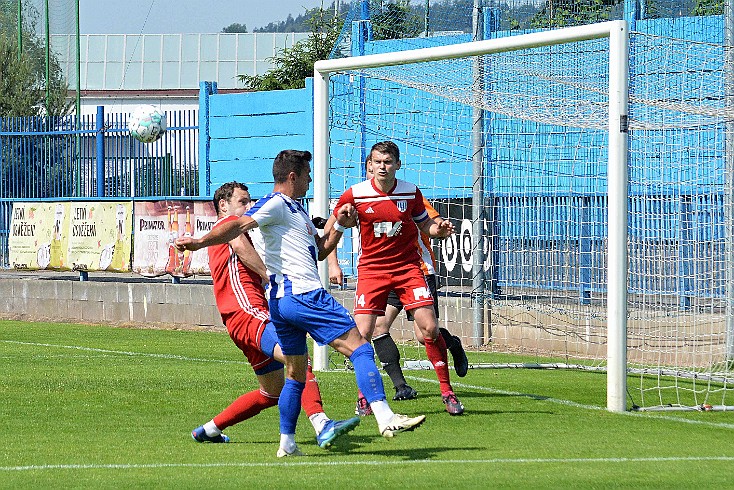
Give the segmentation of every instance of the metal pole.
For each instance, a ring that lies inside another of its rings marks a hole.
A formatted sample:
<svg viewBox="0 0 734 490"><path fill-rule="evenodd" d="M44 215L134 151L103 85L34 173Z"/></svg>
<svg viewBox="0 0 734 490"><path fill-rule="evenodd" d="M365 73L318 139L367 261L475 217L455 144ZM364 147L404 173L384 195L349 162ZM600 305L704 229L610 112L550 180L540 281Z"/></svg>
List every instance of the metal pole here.
<svg viewBox="0 0 734 490"><path fill-rule="evenodd" d="M76 3L76 111L77 115L81 115L80 104L81 106L80 99L81 84L80 55L81 51L80 44L80 21L79 23L80 15L79 0L77 0Z"/></svg>
<svg viewBox="0 0 734 490"><path fill-rule="evenodd" d="M726 180L724 194L725 242L726 292L726 351L727 361L731 362L734 358L734 208L734 123L728 121L725 126L725 156ZM726 0L724 7L724 23L725 77L726 105L728 109L727 113L731 114L734 109L734 0Z"/></svg>
<svg viewBox="0 0 734 490"><path fill-rule="evenodd" d="M482 56L476 56L473 63L474 95L476 102L473 106L472 141L473 186L472 191L472 315L473 334L472 343L476 347L484 344L485 316L485 280L484 269L485 255L484 251L485 229L484 154L484 111L481 107L483 80L484 75ZM474 0L473 19L473 31L472 42L483 41L483 17L481 0Z"/></svg>
<svg viewBox="0 0 734 490"><path fill-rule="evenodd" d="M425 8L424 25L425 37L429 37L430 29L430 0L425 0Z"/></svg>
<svg viewBox="0 0 734 490"><path fill-rule="evenodd" d="M608 173L608 239L607 344L607 410L615 412L626 411L627 335L628 224L628 101L629 42L626 21L621 21L610 32L609 47L609 122Z"/></svg>
<svg viewBox="0 0 734 490"><path fill-rule="evenodd" d="M50 30L49 7L49 0L45 0L45 72L46 76L45 91L47 114L48 116L48 109L50 102L50 89L49 85L50 79Z"/></svg>
<svg viewBox="0 0 734 490"><path fill-rule="evenodd" d="M79 0L75 1L76 25L76 96L75 100L76 122L76 130L79 131L81 128L80 91L80 46L79 23ZM81 144L81 137L79 133L77 133L75 138L76 146L76 191L75 196L82 196L82 183Z"/></svg>
<svg viewBox="0 0 734 490"><path fill-rule="evenodd" d="M97 197L105 197L105 157L104 134L104 120L105 116L104 111L104 106L97 106L96 122L95 126L96 132L96 193Z"/></svg>
<svg viewBox="0 0 734 490"><path fill-rule="evenodd" d="M329 211L329 102L328 98L329 88L329 74L320 72L314 69L314 127L313 178L314 190L313 212L314 216L327 216ZM322 371L328 368L328 346L319 347L314 341L312 366L315 371ZM320 261L319 266L319 273L322 284L329 285L329 276L326 261Z"/></svg>
<svg viewBox="0 0 734 490"><path fill-rule="evenodd" d="M22 0L18 0L17 5L17 33L18 49L17 58L20 63L22 56L22 44L23 46L22 37Z"/></svg>

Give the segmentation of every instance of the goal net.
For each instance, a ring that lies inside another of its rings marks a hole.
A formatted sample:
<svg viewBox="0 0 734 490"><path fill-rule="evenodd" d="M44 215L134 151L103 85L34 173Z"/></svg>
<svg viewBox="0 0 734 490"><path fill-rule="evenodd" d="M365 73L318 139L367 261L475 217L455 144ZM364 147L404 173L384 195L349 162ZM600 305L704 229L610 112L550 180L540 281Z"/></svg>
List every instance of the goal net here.
<svg viewBox="0 0 734 490"><path fill-rule="evenodd" d="M462 338L469 348L492 352L492 363L472 363L472 367L567 367L608 371L608 408L721 407L731 403L729 361L732 357L730 312L731 201L730 162L725 53L720 46L628 33L623 21L441 47L392 53L389 43L372 43L370 56L318 62L315 85L315 206L325 214L326 200L365 178L364 161L372 144L389 139L399 144L403 165L397 176L416 184L441 215L452 220L458 233L434 243L439 281L440 325ZM345 275L356 276L357 240L348 231L338 253ZM415 344L411 324L400 317L391 330L396 340ZM405 348L406 366L426 367L417 349Z"/></svg>

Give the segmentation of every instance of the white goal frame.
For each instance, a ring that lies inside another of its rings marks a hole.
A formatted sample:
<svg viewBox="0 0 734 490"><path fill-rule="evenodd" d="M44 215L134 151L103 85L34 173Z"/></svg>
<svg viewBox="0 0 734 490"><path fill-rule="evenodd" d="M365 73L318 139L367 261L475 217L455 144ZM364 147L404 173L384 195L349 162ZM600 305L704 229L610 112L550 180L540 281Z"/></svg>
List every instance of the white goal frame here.
<svg viewBox="0 0 734 490"><path fill-rule="evenodd" d="M627 21L619 20L475 42L371 55L319 61L314 65L314 192L313 215L326 216L329 212L329 76L335 72L467 57L596 39L609 38L608 149L608 224L607 323L607 410L614 412L626 411L627 340L628 228L628 132L629 38ZM313 369L324 370L327 366L327 348L315 347ZM322 283L328 284L328 269L323 261L320 268Z"/></svg>

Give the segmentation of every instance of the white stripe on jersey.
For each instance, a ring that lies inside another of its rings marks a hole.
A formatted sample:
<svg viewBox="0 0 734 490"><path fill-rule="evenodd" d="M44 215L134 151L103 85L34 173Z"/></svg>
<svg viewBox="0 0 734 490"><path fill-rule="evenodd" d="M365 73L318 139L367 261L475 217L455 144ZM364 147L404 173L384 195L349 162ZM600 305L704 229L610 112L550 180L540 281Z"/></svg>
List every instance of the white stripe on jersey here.
<svg viewBox="0 0 734 490"><path fill-rule="evenodd" d="M415 194L410 195L395 195L385 196L365 197L355 198L355 202L358 203L370 202L387 201L391 200L395 201L402 200L406 200L415 198Z"/></svg>
<svg viewBox="0 0 734 490"><path fill-rule="evenodd" d="M239 271L239 259L231 246L229 246L230 254L228 261L228 272L232 291L241 309L254 317L266 322L270 319L268 313L252 306L246 290L242 283Z"/></svg>
<svg viewBox="0 0 734 490"><path fill-rule="evenodd" d="M260 199L246 214L257 222L264 244L262 257L271 278L270 298L281 298L285 295L306 293L323 287L318 273L317 262L318 248L314 237L317 231L304 209L299 203L280 193L272 193Z"/></svg>

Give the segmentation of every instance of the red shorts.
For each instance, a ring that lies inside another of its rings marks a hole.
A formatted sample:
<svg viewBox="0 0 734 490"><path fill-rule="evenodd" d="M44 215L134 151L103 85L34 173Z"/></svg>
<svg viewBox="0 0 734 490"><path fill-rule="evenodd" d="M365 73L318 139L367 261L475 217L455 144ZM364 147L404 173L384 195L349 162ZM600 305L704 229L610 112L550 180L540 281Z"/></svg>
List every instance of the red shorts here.
<svg viewBox="0 0 734 490"><path fill-rule="evenodd" d="M417 266L413 269L393 274L382 272L375 273L371 272L358 271L358 279L356 285L354 314L370 314L380 316L384 316L389 293L393 290L407 312L423 306L432 306L434 301L424 275L421 268Z"/></svg>
<svg viewBox="0 0 734 490"><path fill-rule="evenodd" d="M242 310L223 315L223 321L232 340L245 355L254 370L260 369L274 360L261 350L261 340L264 332L269 320L256 317Z"/></svg>

